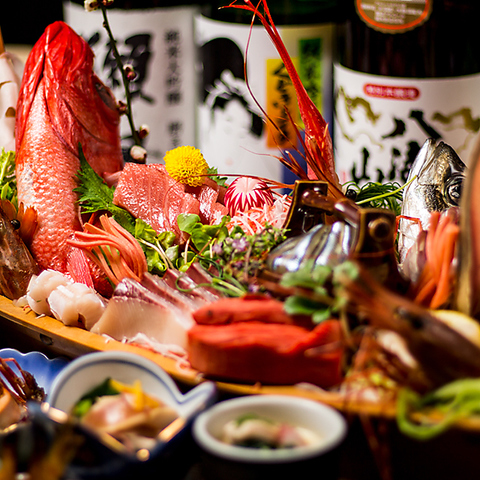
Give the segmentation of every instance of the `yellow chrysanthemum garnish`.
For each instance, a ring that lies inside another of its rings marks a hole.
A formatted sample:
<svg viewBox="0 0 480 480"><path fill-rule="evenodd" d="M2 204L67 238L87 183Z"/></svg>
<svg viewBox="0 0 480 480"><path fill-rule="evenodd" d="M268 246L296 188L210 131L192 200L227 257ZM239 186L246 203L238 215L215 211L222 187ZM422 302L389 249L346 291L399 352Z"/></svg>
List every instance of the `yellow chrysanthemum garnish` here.
<svg viewBox="0 0 480 480"><path fill-rule="evenodd" d="M166 170L170 176L179 182L195 187L203 185L204 177L200 176L208 174L208 165L199 149L191 146L183 146L167 151L164 158Z"/></svg>

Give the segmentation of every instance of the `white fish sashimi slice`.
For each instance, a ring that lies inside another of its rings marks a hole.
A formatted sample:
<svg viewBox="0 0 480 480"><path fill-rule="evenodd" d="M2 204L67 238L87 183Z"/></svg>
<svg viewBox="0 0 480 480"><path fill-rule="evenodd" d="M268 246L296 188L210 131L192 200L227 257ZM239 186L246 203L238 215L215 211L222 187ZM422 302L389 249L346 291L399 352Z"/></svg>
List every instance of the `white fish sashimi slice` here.
<svg viewBox="0 0 480 480"><path fill-rule="evenodd" d="M112 297L109 302L103 315L90 331L94 333L107 335L119 341L128 341L134 338L137 334L142 333L156 342L166 345L176 345L186 349L187 345L187 333L194 324L193 318L177 309L159 304L149 303L138 298Z"/></svg>
<svg viewBox="0 0 480 480"><path fill-rule="evenodd" d="M43 271L37 276L32 276L27 291L27 302L31 309L36 313L40 315L47 315L51 314L48 298L53 291L59 286L61 285L65 286L73 283L72 279L57 271L48 269Z"/></svg>
<svg viewBox="0 0 480 480"><path fill-rule="evenodd" d="M91 288L80 283L74 283L67 285L60 285L48 296L48 301L52 314L66 325L84 327L90 330L96 322L97 322L104 312L106 307L100 296Z"/></svg>

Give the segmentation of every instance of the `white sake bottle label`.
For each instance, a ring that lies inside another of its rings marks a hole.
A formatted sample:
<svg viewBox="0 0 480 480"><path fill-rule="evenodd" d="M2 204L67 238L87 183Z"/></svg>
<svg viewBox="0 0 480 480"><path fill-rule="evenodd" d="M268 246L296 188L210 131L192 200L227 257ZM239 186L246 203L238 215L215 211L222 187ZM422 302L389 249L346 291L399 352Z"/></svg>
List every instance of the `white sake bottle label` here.
<svg viewBox="0 0 480 480"><path fill-rule="evenodd" d="M145 138L144 145L148 153L147 163L158 163L162 161L166 151L182 145L195 145L195 110L197 90L195 64L196 59L193 29L193 22L196 7L181 6L139 10L129 10L111 9L107 12L110 26L117 43L117 47L124 63L132 64L137 74L136 79L131 83L132 105L136 129L145 124L149 126L150 134ZM66 22L89 43L95 54L95 70L104 83L110 87L117 99L124 101L125 97L123 83L113 55L100 11L86 12L82 6L67 2L64 6L64 17ZM121 125L122 145L132 145L131 130L126 117L123 116Z"/></svg>
<svg viewBox="0 0 480 480"><path fill-rule="evenodd" d="M198 112L198 144L208 164L217 167L219 174L253 175L277 181L284 181L291 184L294 180L276 157L281 156L286 149L294 153L296 148L301 149L301 144L285 110L287 108L294 122L301 127L295 91L276 49L262 26L254 26L223 22L198 15L195 22L196 35L200 58L203 65ZM309 95L329 122L332 115L332 48L333 24L300 26L277 26L283 40ZM272 129L269 122L265 122L262 110L277 123L279 130ZM243 72L246 59L248 86Z"/></svg>
<svg viewBox="0 0 480 480"><path fill-rule="evenodd" d="M356 72L337 64L334 69L335 87L335 106L334 139L336 166L341 183L352 180L363 185L366 181L383 182L395 181L403 184L406 180L413 161L427 137L442 140L453 148L464 162L468 164L474 141L480 129L480 74L451 78L441 78L425 79L389 77Z"/></svg>

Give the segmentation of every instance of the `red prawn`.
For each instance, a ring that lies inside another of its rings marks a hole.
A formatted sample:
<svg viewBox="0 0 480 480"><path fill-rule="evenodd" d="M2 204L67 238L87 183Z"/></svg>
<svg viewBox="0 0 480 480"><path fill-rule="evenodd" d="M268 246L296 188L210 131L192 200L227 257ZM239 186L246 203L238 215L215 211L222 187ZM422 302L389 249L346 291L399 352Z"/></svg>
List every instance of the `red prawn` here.
<svg viewBox="0 0 480 480"><path fill-rule="evenodd" d="M291 58L272 19L266 0L259 0L257 7L249 0L244 0L245 5L237 5L237 0L234 0L231 4L222 8L236 8L253 12L252 25L256 16L260 20L276 48L286 68L296 92L300 115L304 124L305 139L303 143L308 170L306 179L316 179L328 181L331 189L330 194L335 198L340 198L344 196L336 173L335 166L332 140L328 130L328 125L308 94L295 68ZM289 168L293 163L296 168L294 173L299 173L299 165L289 154L289 161L281 159ZM264 15L259 10L259 5L263 5ZM264 115L268 118L262 106L258 104ZM287 112L292 123L294 123L289 113ZM276 126L274 122L270 120Z"/></svg>

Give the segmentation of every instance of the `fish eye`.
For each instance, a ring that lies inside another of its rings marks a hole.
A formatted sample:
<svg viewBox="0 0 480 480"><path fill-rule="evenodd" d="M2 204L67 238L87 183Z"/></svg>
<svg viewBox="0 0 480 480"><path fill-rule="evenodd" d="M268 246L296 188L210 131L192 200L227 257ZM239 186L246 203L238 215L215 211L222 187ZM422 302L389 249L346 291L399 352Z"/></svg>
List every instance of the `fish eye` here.
<svg viewBox="0 0 480 480"><path fill-rule="evenodd" d="M460 202L461 194L463 186L464 175L457 174L451 176L446 182L444 188L444 196L447 203L451 206L459 206Z"/></svg>
<svg viewBox="0 0 480 480"><path fill-rule="evenodd" d="M112 96L112 95L105 85L99 80L95 82L95 86L96 90L100 97L107 107L111 108L113 110L117 109L116 108L115 100Z"/></svg>

